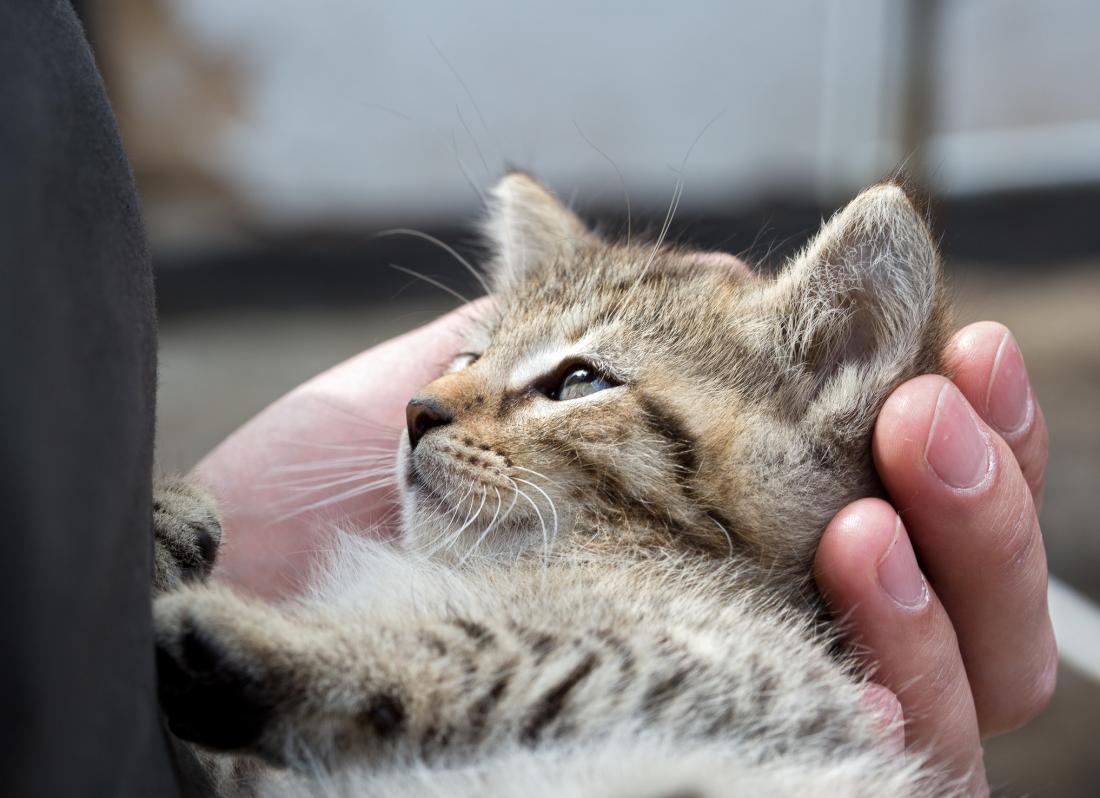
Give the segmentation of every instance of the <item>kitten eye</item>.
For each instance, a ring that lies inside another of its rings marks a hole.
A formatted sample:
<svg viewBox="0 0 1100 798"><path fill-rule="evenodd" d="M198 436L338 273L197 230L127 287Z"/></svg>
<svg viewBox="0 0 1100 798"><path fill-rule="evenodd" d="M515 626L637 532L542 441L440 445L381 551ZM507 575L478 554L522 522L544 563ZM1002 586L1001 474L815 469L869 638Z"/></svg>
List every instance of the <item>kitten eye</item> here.
<svg viewBox="0 0 1100 798"><path fill-rule="evenodd" d="M558 387L550 394L550 398L560 401L566 401L585 397L595 393L615 387L616 383L587 366L580 366L571 369L564 377Z"/></svg>
<svg viewBox="0 0 1100 798"><path fill-rule="evenodd" d="M480 353L470 352L461 352L453 359L447 369L447 373L453 373L469 367L479 360L481 356Z"/></svg>

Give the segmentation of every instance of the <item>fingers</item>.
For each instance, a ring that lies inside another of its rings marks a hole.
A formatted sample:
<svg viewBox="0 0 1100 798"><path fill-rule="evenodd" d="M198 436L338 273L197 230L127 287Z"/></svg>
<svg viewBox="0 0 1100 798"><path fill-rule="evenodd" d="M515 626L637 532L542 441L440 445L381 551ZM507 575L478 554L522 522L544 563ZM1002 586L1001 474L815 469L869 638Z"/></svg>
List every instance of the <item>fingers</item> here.
<svg viewBox="0 0 1100 798"><path fill-rule="evenodd" d="M921 573L904 526L890 505L878 499L864 499L850 505L835 517L824 534L816 556L815 573L820 588L835 615L849 624L856 642L869 653L874 662L874 679L894 692L902 705L907 742L927 752L953 775L969 779L976 793L985 789L979 733L968 680L950 617Z"/></svg>
<svg viewBox="0 0 1100 798"><path fill-rule="evenodd" d="M925 573L954 624L983 735L1017 728L1044 708L1053 690L1056 667L1056 650L1046 602L1046 560L1030 487L1009 445L980 418L957 387L940 376L922 376L902 385L887 401L877 421L873 444L876 467L909 532ZM1039 423L1034 402L1016 440L1027 457L1043 459L1027 425ZM968 390L986 397L990 394L964 369ZM1000 397L984 406L992 418L1008 419L995 404ZM1033 460L1032 473L1041 475L1042 464ZM1001 350L1001 366L1007 355Z"/></svg>
<svg viewBox="0 0 1100 798"><path fill-rule="evenodd" d="M1048 431L1042 411L1032 391L1020 349L1012 335L1003 325L993 322L982 322L966 327L955 336L944 355L954 382L982 419L1009 445L1030 488L1037 508L1041 505L1048 451Z"/></svg>

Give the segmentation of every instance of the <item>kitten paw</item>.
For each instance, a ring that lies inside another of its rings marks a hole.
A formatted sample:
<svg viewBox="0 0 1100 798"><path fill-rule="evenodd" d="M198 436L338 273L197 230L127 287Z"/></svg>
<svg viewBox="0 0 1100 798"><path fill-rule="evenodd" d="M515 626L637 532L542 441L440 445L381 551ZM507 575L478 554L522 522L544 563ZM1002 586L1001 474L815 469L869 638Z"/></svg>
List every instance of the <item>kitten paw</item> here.
<svg viewBox="0 0 1100 798"><path fill-rule="evenodd" d="M201 580L208 576L213 567L222 539L222 528L213 498L203 489L193 483L180 479L161 479L155 484L153 499L153 523L155 547L154 576L154 592L158 594L177 587L186 582Z"/></svg>
<svg viewBox="0 0 1100 798"><path fill-rule="evenodd" d="M270 675L265 673L264 663L248 647L248 628L237 628L232 618L237 599L224 590L199 588L174 592L158 600L154 607L158 696L172 732L180 738L209 748L226 751L258 748L276 713L276 701L270 690Z"/></svg>

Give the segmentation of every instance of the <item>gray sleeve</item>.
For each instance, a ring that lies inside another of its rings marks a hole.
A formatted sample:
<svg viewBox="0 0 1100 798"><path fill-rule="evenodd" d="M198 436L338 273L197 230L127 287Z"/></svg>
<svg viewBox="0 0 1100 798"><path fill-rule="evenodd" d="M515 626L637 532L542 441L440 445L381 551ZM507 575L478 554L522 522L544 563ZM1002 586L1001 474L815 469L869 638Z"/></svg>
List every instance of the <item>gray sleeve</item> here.
<svg viewBox="0 0 1100 798"><path fill-rule="evenodd" d="M156 702L150 615L150 491L155 389L155 316L151 271L135 187L106 94L80 24L67 0L3 0L0 5L0 569L0 779L6 796L177 796L179 760L163 731Z"/></svg>

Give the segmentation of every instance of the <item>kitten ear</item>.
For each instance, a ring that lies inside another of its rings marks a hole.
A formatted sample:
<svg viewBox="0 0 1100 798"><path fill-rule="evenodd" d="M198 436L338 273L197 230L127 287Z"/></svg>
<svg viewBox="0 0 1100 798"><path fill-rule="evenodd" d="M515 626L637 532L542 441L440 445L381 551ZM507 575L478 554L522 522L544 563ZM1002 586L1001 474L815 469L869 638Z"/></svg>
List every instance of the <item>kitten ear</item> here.
<svg viewBox="0 0 1100 798"><path fill-rule="evenodd" d="M536 267L571 258L579 248L595 241L595 237L575 214L567 208L547 189L531 176L521 172L512 172L501 179L491 190L490 208L485 230L496 251L492 277L495 291L506 289Z"/></svg>
<svg viewBox="0 0 1100 798"><path fill-rule="evenodd" d="M809 376L803 396L806 400L820 399L833 410L881 402L896 383L920 373L939 370L946 327L946 308L939 257L928 226L903 190L895 184L882 184L866 190L824 225L818 235L779 278L773 289L780 305L782 349L790 362Z"/></svg>

